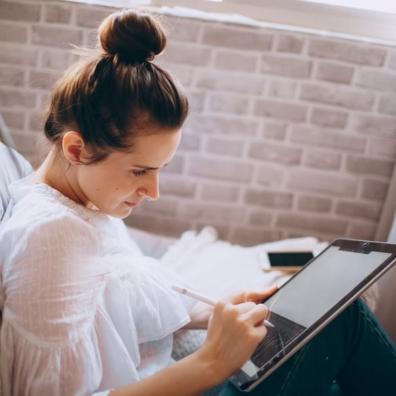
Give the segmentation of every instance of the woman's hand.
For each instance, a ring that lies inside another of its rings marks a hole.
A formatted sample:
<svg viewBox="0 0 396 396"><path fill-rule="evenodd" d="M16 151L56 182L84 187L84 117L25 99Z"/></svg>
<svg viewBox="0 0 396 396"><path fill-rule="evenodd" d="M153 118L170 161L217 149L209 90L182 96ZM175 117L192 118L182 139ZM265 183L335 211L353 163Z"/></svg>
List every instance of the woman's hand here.
<svg viewBox="0 0 396 396"><path fill-rule="evenodd" d="M268 308L259 302L273 294L277 289L275 286L263 292L255 292L241 293L224 299L216 304L209 322L207 337L204 344L198 352L201 358L212 367L214 377L216 382L221 382L242 366L248 360L267 333L262 321L268 317Z"/></svg>
<svg viewBox="0 0 396 396"><path fill-rule="evenodd" d="M258 291L238 292L240 293L230 295L220 299L220 300L224 302L228 302L234 304L240 304L246 302L253 302L257 304L261 303L272 295L278 290L278 286L274 285L263 291Z"/></svg>

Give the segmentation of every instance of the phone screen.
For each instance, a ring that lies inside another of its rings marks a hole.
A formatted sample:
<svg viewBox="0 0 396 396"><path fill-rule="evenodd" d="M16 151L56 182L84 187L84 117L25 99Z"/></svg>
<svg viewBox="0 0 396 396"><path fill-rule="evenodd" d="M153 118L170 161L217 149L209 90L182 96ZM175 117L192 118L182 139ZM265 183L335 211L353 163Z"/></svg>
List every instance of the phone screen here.
<svg viewBox="0 0 396 396"><path fill-rule="evenodd" d="M271 267L290 267L303 266L314 257L312 252L268 252L268 256L270 263Z"/></svg>

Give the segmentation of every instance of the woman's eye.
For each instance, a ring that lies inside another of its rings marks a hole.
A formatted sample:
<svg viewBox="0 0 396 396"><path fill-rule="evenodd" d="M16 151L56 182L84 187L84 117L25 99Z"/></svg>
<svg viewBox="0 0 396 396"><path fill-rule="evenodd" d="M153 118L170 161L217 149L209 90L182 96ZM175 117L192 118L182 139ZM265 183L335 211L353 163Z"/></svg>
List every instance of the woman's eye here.
<svg viewBox="0 0 396 396"><path fill-rule="evenodd" d="M133 170L132 173L136 176L142 176L146 174L148 172L145 170Z"/></svg>

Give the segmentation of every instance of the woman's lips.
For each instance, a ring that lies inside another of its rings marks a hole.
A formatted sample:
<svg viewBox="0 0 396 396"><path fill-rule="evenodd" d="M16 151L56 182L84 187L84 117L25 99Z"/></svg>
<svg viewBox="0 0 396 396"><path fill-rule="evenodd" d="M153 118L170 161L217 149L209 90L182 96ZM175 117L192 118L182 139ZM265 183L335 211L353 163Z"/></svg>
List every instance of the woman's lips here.
<svg viewBox="0 0 396 396"><path fill-rule="evenodd" d="M135 207L139 204L136 202L131 202L125 201L125 204L130 207Z"/></svg>

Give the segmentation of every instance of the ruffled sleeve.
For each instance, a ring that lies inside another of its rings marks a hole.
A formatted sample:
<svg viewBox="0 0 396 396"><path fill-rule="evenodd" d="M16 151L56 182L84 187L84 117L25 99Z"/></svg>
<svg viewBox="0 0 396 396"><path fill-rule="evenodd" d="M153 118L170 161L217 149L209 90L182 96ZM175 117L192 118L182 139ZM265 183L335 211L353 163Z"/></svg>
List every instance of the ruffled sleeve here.
<svg viewBox="0 0 396 396"><path fill-rule="evenodd" d="M112 271L108 273L104 299L104 303L107 312L111 313L113 322L126 321L129 314L131 315L130 321L136 330L139 344L161 339L179 329L190 321L188 309L195 301L172 290L171 286L179 281L176 275L163 269L157 260L147 257L124 257L120 255L113 255L105 259L112 261ZM122 312L115 306L121 301L128 302L128 308ZM119 319L116 314L120 315Z"/></svg>
<svg viewBox="0 0 396 396"><path fill-rule="evenodd" d="M125 372L125 365L124 358L121 352L126 351L125 359L132 358L137 371L134 378L129 377L127 383L132 383L145 378L166 367L173 362L171 356L173 341L173 333L189 322L190 318L185 305L179 295L171 290L167 278L160 273L152 271L151 265L156 265L154 260L146 257L138 258L131 258L112 256L113 262L118 265L106 276L106 285L97 310L101 313L98 323L104 329L98 332L107 336L101 343L101 355L108 366L104 370L107 378L113 378L110 382L104 381L105 386L113 386L121 380L114 381L115 376ZM119 337L119 341L111 340L109 334L114 332Z"/></svg>

